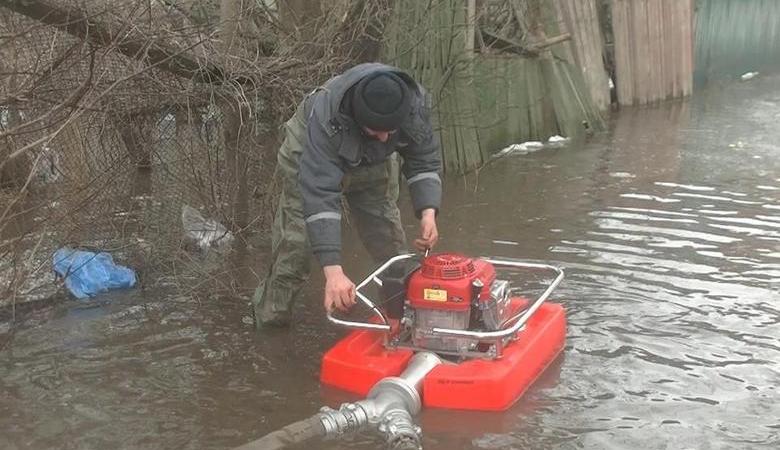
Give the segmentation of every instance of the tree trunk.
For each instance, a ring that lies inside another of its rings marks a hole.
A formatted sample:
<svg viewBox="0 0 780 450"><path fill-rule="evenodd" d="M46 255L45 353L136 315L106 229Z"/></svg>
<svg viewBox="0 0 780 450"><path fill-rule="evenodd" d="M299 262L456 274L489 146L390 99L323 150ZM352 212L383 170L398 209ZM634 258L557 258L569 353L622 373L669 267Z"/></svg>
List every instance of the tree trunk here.
<svg viewBox="0 0 780 450"><path fill-rule="evenodd" d="M6 136L0 140L0 188L13 187L21 187L29 175L32 168L31 159L24 157L18 157L13 160L8 161L15 148L14 136ZM9 103L0 108L0 132L16 128L22 123L22 116L13 103ZM0 60L0 73L12 74L6 78L3 88L8 93L17 93L17 76L12 67L5 65L4 61ZM17 61L17 46L11 45L9 49L10 61Z"/></svg>
<svg viewBox="0 0 780 450"><path fill-rule="evenodd" d="M341 24L337 39L341 46L341 53L348 57L349 64L378 61L381 53L384 31L395 3L395 0L355 0Z"/></svg>
<svg viewBox="0 0 780 450"><path fill-rule="evenodd" d="M21 187L29 175L32 168L30 159L25 157L17 157L10 161L7 161L13 152L15 146L13 140L14 136L7 136L0 141L0 188L15 187ZM9 107L4 109L0 109L0 121L5 122L0 127L0 131L4 128L11 129L20 124L22 120L18 111L14 107Z"/></svg>
<svg viewBox="0 0 780 450"><path fill-rule="evenodd" d="M148 142L144 142L146 134L146 117L135 115L131 116L127 115L120 115L116 117L114 122L116 127L128 153L136 168L141 169L150 169L152 165L151 150Z"/></svg>
<svg viewBox="0 0 780 450"><path fill-rule="evenodd" d="M172 74L196 81L210 83L220 83L228 77L223 68L212 64L205 64L188 55L180 49L172 48L140 31L135 27L118 27L114 24L101 23L88 16L86 12L80 9L59 5L55 1L33 0L0 0L0 7L13 11L66 32L77 37L102 47L115 47L121 53L133 59L146 61L147 63ZM125 30L121 34L115 30ZM248 82L242 78L241 82Z"/></svg>
<svg viewBox="0 0 780 450"><path fill-rule="evenodd" d="M223 116L222 128L223 132L225 156L228 177L227 192L230 203L229 218L234 231L242 229L248 225L248 201L249 197L248 178L248 142L254 128L252 121L256 120L255 116L250 115L250 110L247 104L231 90L225 92L220 106ZM232 56L239 53L239 37L242 19L242 0L221 0L220 9L222 53L224 56L223 67L230 68L232 63Z"/></svg>

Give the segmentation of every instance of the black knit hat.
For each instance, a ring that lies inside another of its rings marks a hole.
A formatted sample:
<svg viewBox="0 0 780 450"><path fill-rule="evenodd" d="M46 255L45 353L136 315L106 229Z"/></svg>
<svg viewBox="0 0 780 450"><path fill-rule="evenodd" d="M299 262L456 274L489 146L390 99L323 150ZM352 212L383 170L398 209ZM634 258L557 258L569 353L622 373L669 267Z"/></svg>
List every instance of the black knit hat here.
<svg viewBox="0 0 780 450"><path fill-rule="evenodd" d="M406 83L394 73L385 71L372 74L361 79L355 87L352 97L353 118L358 124L376 131L390 131L398 129L411 110L411 93Z"/></svg>

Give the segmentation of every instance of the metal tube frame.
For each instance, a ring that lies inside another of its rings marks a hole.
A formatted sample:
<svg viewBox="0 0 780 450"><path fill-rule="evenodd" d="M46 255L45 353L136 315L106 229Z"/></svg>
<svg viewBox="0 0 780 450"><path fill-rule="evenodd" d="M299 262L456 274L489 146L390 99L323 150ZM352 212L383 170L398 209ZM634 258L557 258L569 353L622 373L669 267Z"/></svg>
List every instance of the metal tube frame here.
<svg viewBox="0 0 780 450"><path fill-rule="evenodd" d="M496 343L497 356L500 356L504 339L512 336L524 327L527 322L564 278L563 270L555 266L516 260L482 257L478 259L484 260L497 267L517 269L535 269L550 270L556 273L556 277L542 294L526 309L507 320L501 330L491 331L480 331L460 330L444 328L432 328L428 333L433 337L454 337L467 338L479 341L492 341ZM398 261L414 257L414 253L393 256L363 280L356 288L356 296L380 318L381 324L351 321L336 318L330 312L326 315L332 323L349 328L389 332L390 326L387 318L377 306L359 290L372 281L381 285L378 275L384 272L389 266Z"/></svg>
<svg viewBox="0 0 780 450"><path fill-rule="evenodd" d="M382 323L380 324L365 322L359 322L340 319L333 316L332 312L327 313L328 320L335 324L349 328L389 332L391 328L388 320L384 313L369 299L359 290L372 281L381 286L382 282L376 277L385 271L389 266L398 261L411 258L417 255L413 253L396 255L389 259L372 273L365 278L361 283L356 286L356 296L379 317Z"/></svg>

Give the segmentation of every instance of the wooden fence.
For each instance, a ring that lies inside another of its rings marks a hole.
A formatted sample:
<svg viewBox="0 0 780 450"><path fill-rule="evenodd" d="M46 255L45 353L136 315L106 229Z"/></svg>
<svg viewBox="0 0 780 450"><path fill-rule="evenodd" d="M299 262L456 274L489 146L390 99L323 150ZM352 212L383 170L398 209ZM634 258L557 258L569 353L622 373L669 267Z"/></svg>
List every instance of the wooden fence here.
<svg viewBox="0 0 780 450"><path fill-rule="evenodd" d="M384 58L387 62L409 70L431 93L434 109L434 119L442 142L445 169L455 173L469 171L485 163L493 153L508 145L526 140L544 140L554 134L562 134L569 137L585 131L603 129L604 123L598 109L594 104L580 68L562 53L563 43L558 43L534 56L522 56L508 52L475 53L473 20L476 2L472 0L433 0L429 2L414 0L398 0L386 32L384 44ZM559 28L560 20L551 3L542 2L544 11L541 20L548 36L560 36L564 30Z"/></svg>
<svg viewBox="0 0 780 450"><path fill-rule="evenodd" d="M610 104L610 90L607 72L604 65L604 42L599 19L597 0L558 0L554 2L560 22L558 28L571 34L572 38L567 44L570 49L571 56L570 60L580 68L594 104L600 110L607 110Z"/></svg>
<svg viewBox="0 0 780 450"><path fill-rule="evenodd" d="M648 103L691 94L693 82L693 20L694 0L611 0L616 67L616 81L618 102L623 105Z"/></svg>

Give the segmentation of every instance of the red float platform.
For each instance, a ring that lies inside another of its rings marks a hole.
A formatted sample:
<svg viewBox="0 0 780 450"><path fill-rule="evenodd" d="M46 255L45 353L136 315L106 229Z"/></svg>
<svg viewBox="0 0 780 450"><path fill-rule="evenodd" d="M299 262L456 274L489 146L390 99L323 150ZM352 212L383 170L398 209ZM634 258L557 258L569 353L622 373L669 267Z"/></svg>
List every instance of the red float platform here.
<svg viewBox="0 0 780 450"><path fill-rule="evenodd" d="M566 323L565 311L560 304L544 303L530 318L516 340L507 344L500 359L471 359L458 364L444 363L435 368L425 377L423 385L423 403L424 407L485 411L503 411L512 406L555 359L563 349L565 343ZM363 396L367 395L372 386L385 377L399 375L404 369L413 353L406 349L388 349L384 347L382 332L360 330L352 332L342 339L323 356L320 379L323 384ZM526 299L512 299L512 303L525 303Z"/></svg>

